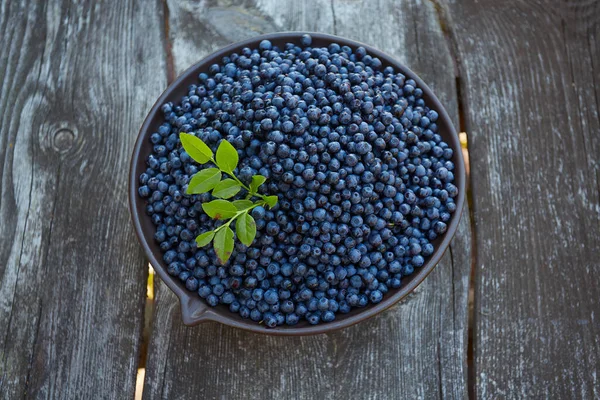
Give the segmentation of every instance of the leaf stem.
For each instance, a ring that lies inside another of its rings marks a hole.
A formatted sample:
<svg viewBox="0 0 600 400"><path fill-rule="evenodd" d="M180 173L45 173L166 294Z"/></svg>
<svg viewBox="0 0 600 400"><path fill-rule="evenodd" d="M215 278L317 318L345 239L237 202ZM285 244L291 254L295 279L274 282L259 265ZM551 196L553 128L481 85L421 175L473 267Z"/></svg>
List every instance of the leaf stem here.
<svg viewBox="0 0 600 400"><path fill-rule="evenodd" d="M259 193L254 192L246 185L233 174L223 170L220 168L213 156L210 160L221 171L229 176L241 186L246 189L249 193L250 197L255 196L265 200L265 195L263 195Z"/></svg>
<svg viewBox="0 0 600 400"><path fill-rule="evenodd" d="M238 211L238 212L225 223L220 226L214 230L215 233L224 228L225 227L227 227L240 216L245 213L255 208L255 207L267 205L267 203L263 201L262 201L255 203L251 206L243 210Z"/></svg>

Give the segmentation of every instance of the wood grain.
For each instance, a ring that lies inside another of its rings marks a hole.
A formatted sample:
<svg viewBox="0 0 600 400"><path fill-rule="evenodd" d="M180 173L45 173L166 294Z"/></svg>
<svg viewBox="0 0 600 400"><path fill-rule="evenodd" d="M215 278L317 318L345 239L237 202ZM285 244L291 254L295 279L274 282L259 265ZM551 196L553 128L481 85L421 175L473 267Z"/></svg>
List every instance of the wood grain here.
<svg viewBox="0 0 600 400"><path fill-rule="evenodd" d="M155 6L129 1L116 3L52 1L2 1L0 5L0 169L1 188L0 211L0 398L123 398L133 396L143 317L146 271L144 258L134 236L127 209L126 187L129 159L137 131L150 105L167 83L161 30L162 17Z"/></svg>
<svg viewBox="0 0 600 400"><path fill-rule="evenodd" d="M335 333L310 337L284 338L253 334L212 323L189 328L182 325L179 305L176 298L164 284L158 284L156 303L144 391L144 398L263 399L303 399L358 398L381 399L404 398L466 398L467 299L471 249L468 210L465 211L456 239L440 264L426 281L402 304L368 321ZM172 42L175 70L179 73L205 55L229 43L253 35L275 31L294 30L318 31L337 34L366 42L394 55L413 69L432 86L458 125L457 102L453 62L433 3L417 1L375 1L366 13L357 1L318 1L308 2L288 1L232 2L223 0L196 3L189 1L169 1L169 37Z"/></svg>
<svg viewBox="0 0 600 400"><path fill-rule="evenodd" d="M561 3L552 1L520 1L500 2L480 0L476 1L448 2L447 7L460 55L469 136L477 247L477 269L475 319L475 370L477 398L600 398L600 291L598 287L600 243L600 171L599 70L600 1L585 1Z"/></svg>

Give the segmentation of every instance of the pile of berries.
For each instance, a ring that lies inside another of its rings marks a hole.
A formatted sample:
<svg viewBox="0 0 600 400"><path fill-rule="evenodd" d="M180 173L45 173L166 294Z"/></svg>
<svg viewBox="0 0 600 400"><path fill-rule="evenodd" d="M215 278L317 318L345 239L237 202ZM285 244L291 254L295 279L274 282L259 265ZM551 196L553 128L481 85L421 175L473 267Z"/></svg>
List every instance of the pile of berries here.
<svg viewBox="0 0 600 400"><path fill-rule="evenodd" d="M380 302L389 290L400 287L403 278L422 266L434 251L433 240L444 233L456 207L457 188L454 183L453 151L438 133L438 113L427 106L415 81L394 70L359 47L355 49L333 43L326 47L311 47L312 38L305 34L298 43L289 43L280 49L264 39L257 49L246 48L223 58L221 64L214 64L198 78L178 104L163 104L164 122L150 137L154 149L147 159L147 170L139 176L139 195L147 200L147 213L156 227L155 240L159 243L169 274L178 277L190 291L197 292L209 305L226 304L231 311L271 327L284 324L293 325L304 319L311 324L333 321L338 313ZM206 166L195 163L180 145L179 132L194 133L215 151L221 140L227 140L237 149L240 160L236 175L247 184L255 173L268 178L260 190L265 194L278 196L278 203L271 211L259 206L251 211L257 226L257 236L249 248L237 242L228 263L220 266L212 248L197 248L194 237L221 224L203 213L202 204L212 200L211 194L185 195L191 176Z"/></svg>

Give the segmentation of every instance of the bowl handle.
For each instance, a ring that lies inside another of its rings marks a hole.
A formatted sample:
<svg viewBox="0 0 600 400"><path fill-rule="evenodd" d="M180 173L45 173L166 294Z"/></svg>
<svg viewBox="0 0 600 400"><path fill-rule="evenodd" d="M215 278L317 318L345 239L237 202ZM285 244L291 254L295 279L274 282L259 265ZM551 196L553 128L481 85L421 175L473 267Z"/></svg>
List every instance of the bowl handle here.
<svg viewBox="0 0 600 400"><path fill-rule="evenodd" d="M198 299L193 299L185 295L181 300L181 311L183 323L186 325L191 326L204 322L211 320L213 314L208 305Z"/></svg>

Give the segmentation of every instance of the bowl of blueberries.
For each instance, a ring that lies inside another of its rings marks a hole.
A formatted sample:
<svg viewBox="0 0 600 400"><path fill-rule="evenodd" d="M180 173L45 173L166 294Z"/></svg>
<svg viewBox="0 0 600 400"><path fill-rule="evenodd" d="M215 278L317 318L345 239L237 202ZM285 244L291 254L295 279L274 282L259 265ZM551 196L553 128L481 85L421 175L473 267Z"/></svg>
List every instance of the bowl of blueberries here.
<svg viewBox="0 0 600 400"><path fill-rule="evenodd" d="M210 320L251 331L280 335L301 335L323 333L358 323L394 305L422 282L441 259L457 229L465 197L465 171L458 135L441 103L418 76L384 52L352 40L320 33L288 32L254 37L221 49L189 68L166 89L149 113L139 133L131 160L129 202L136 233L153 268L180 300L183 322L189 326Z"/></svg>

